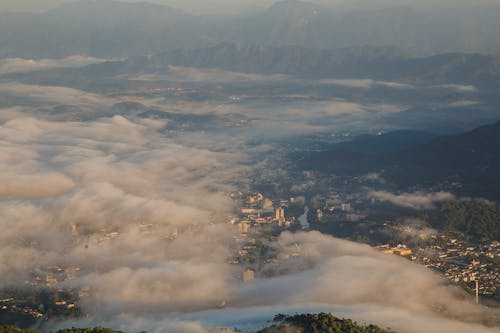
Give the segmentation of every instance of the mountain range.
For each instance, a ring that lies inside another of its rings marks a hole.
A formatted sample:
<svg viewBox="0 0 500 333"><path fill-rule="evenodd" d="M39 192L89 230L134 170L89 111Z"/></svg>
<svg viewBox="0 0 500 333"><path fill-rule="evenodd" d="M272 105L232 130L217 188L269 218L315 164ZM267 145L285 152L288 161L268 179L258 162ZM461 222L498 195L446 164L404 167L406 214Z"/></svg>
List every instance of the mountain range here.
<svg viewBox="0 0 500 333"><path fill-rule="evenodd" d="M108 78L122 74L168 74L170 66L213 68L239 72L269 74L284 74L312 79L331 78L367 78L384 81L394 81L413 84L454 84L471 85L496 90L500 83L500 56L476 54L451 53L427 57L413 58L399 48L389 47L354 47L338 49L314 49L297 46L274 47L258 44L221 43L212 47L196 49L183 48L153 55L132 57L122 60L109 61L76 69L58 69L36 73L14 74L9 76L18 80L27 77L34 82L56 84L62 84L56 81L70 75L74 79L77 75L81 81Z"/></svg>
<svg viewBox="0 0 500 333"><path fill-rule="evenodd" d="M126 3L109 0L82 1L69 3L43 13L0 13L0 58L13 57L59 58L75 54L83 54L101 57L118 57L149 54L182 48L196 48L212 46L224 42L280 46L295 45L310 48L334 49L357 46L396 46L410 51L414 55L427 55L449 52L478 52L491 54L500 52L500 41L495 34L500 28L500 5L481 5L430 12L420 11L405 7L391 7L383 9L341 9L293 0L279 2L265 10L251 14L218 18L196 16L170 7L145 3Z"/></svg>
<svg viewBox="0 0 500 333"><path fill-rule="evenodd" d="M289 74L310 77L326 77L367 78L386 80L435 83L451 82L467 84L490 85L499 83L500 73L500 56L476 54L451 53L434 56L413 58L399 48L391 47L354 47L338 49L313 49L296 46L273 47L260 44L245 44L223 43L210 48L198 49L184 49L167 52L148 58L149 66L162 66L171 65L193 67L218 68L228 70L257 73L274 73Z"/></svg>

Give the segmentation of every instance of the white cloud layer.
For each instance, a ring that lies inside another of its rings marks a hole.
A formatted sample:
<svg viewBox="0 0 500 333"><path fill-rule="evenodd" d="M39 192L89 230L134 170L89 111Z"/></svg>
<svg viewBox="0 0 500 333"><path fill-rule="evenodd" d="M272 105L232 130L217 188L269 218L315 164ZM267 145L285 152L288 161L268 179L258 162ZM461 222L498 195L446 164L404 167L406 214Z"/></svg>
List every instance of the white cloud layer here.
<svg viewBox="0 0 500 333"><path fill-rule="evenodd" d="M380 86L393 89L411 89L415 88L414 86L409 84L396 82L380 81L375 80L371 79L358 79L352 78L354 79L326 79L318 80L319 83L328 84L347 87L350 88L367 89L371 89L375 87Z"/></svg>
<svg viewBox="0 0 500 333"><path fill-rule="evenodd" d="M433 208L436 203L443 201L453 200L456 198L453 194L446 192L427 193L421 192L408 193L394 194L389 192L383 191L373 191L369 194L380 201L384 201L389 202L397 206L416 209L426 209Z"/></svg>
<svg viewBox="0 0 500 333"><path fill-rule="evenodd" d="M52 69L55 68L61 68L82 67L88 65L106 61L106 59L102 59L80 55L75 55L62 59L32 59L14 58L0 59L0 74L18 73Z"/></svg>
<svg viewBox="0 0 500 333"><path fill-rule="evenodd" d="M244 326L246 318L253 318L253 325L261 325L276 312L302 308L307 312L320 308L363 321L368 321L409 333L418 332L421 326L428 332L441 332L451 329L455 332L496 332L478 323L496 313L472 303L459 289L447 285L443 279L425 268L398 258L383 255L367 246L344 241L316 233L283 234L272 246L277 249L279 262L266 264L258 273L261 278L249 284L241 284L241 267L226 264L226 258L236 251L232 227L224 222L234 209L227 193L233 189L231 182L247 172L241 163L247 158L237 150L199 148L196 144L184 145L162 134L165 122L158 120L145 121L116 116L88 122L55 122L30 118L10 119L0 127L0 161L2 178L0 196L0 285L27 280L32 273L45 277L47 266L76 266L81 269L74 280L62 282L61 286L90 287L91 295L82 299L84 309L92 315L80 325L108 324L118 328L134 327L156 331L202 332L221 323L236 326L240 319L229 319L234 314L241 315ZM415 207L425 207L435 201L450 198L450 194L405 194L400 196L376 192L377 197ZM216 310L223 300L229 308ZM76 226L78 237L74 233L72 225Z"/></svg>
<svg viewBox="0 0 500 333"><path fill-rule="evenodd" d="M104 325L131 331L200 333L218 326L260 326L277 312L330 311L337 315L391 327L402 333L431 332L499 332L480 323L499 316L498 311L474 305L468 296L428 269L399 258L383 255L369 247L315 233L286 233L269 245L277 249L278 263L267 263L257 272L259 279L247 284L241 282L241 267L228 264L226 259L236 251L235 230L225 222L235 209L229 195L237 181L244 184L251 170L251 155L270 148L262 145L246 150L244 139L307 133L330 128L323 120L334 116L337 126L369 115L402 110L399 106L360 104L341 100L296 102L285 105L281 102L257 102L245 104L157 103L165 112L223 116L241 114L251 117L253 125L230 136L224 131L177 132L166 129L169 121L117 115L85 121L54 121L18 107L4 109L0 132L0 287L29 280L32 273L45 278L49 267L79 267L77 278L56 284L56 287L89 287L90 295L82 299L84 310L91 316L77 323L63 323L58 325ZM0 93L26 98L34 104L70 104L89 110L109 110L118 99L64 87L45 87L14 83L1 83ZM437 201L454 199L450 193L404 193L372 192L373 197L414 209L430 207ZM220 75L222 80L261 80L227 73L210 72L202 74L201 81ZM185 72L188 81L200 73ZM225 310L217 307L226 301Z"/></svg>
<svg viewBox="0 0 500 333"><path fill-rule="evenodd" d="M183 297L181 301L175 299L182 290L171 290L162 268L137 272L125 269L110 276L91 276L107 286L95 304L106 305L89 324L103 323L120 329L137 325L142 329L157 329L183 326L184 332L198 332L217 327L238 327L248 330L262 327L275 313L287 313L327 311L339 316L352 318L360 322L371 322L405 333L476 332L487 333L498 332L497 328L484 326L480 322L494 319L498 314L498 310L484 308L473 304L470 297L446 283L444 279L426 268L395 256L384 255L367 246L337 239L314 232L294 234L284 233L275 245L279 250L280 262L264 268L263 272L274 271L275 277L258 279L245 285L232 278L227 279L224 268L207 265L177 267L175 271L183 277L182 281L173 280L183 287L193 287L189 284L196 274L202 274L201 285L195 288L196 294L187 293L193 299ZM218 310L213 302L219 300L227 301L227 308ZM171 307L181 308L190 302L191 306L180 312L172 313ZM129 288L125 296L118 287L109 286L113 283ZM76 324L89 325L88 321ZM157 292L154 297L147 292ZM185 275L186 268L191 272ZM62 325L75 325L71 322Z"/></svg>
<svg viewBox="0 0 500 333"><path fill-rule="evenodd" d="M280 74L269 75L246 73L236 72L217 69L209 69L189 67L169 66L168 73L163 75L153 74L146 74L133 77L132 79L144 81L162 81L185 82L191 82L200 83L204 82L217 83L249 82L270 81L283 81L290 78L289 76Z"/></svg>

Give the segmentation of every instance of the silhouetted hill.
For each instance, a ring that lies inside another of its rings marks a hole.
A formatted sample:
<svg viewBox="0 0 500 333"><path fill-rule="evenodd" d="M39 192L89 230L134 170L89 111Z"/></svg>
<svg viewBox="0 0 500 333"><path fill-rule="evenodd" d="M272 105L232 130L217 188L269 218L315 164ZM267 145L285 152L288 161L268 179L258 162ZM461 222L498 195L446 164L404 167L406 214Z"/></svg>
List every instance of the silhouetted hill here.
<svg viewBox="0 0 500 333"><path fill-rule="evenodd" d="M393 331L389 329L383 329L373 324L367 325L361 325L349 319L340 319L328 313L321 313L317 314L297 314L293 316L279 315L275 316L274 321L274 325L263 329L257 333L284 333L291 332L314 333L326 332L333 333L390 333Z"/></svg>
<svg viewBox="0 0 500 333"><path fill-rule="evenodd" d="M500 84L500 56L492 56L476 54L446 54L423 58L410 58L403 50L392 47L356 47L337 49L314 49L295 46L272 47L259 44L222 43L212 47L195 49L182 48L153 55L132 57L125 60L115 60L76 69L57 69L35 73L20 73L8 74L12 78L18 80L25 78L42 84L63 85L68 84L67 79L77 77L82 81L109 78L122 74L147 73L168 74L170 65L203 68L216 68L230 71L267 74L285 74L312 79L331 78L369 78L378 80L427 85L454 84L477 86L495 91Z"/></svg>
<svg viewBox="0 0 500 333"><path fill-rule="evenodd" d="M463 184L463 190L468 194L496 198L500 198L500 190L496 185L500 176L500 122L491 125L483 126L473 131L459 135L439 138L425 144L417 146L396 156L394 160L398 161L399 167L385 173L398 183L411 185L420 182L430 184L446 179L455 180Z"/></svg>
<svg viewBox="0 0 500 333"><path fill-rule="evenodd" d="M437 136L430 133L418 131L402 130L378 135L362 135L350 141L343 142L332 145L319 152L306 153L304 157L300 154L294 156L299 162L301 168L317 170L325 172L331 172L344 175L361 174L378 171L382 169L394 159L394 155L422 144L428 142Z"/></svg>
<svg viewBox="0 0 500 333"><path fill-rule="evenodd" d="M425 135L410 132L394 133L378 136L365 136L347 143L336 144L320 152L307 153L302 156L293 156L299 168L337 174L350 175L359 175L371 172L381 172L383 177L390 182L406 187L419 184L431 186L444 181L458 182L462 184L461 194L473 196L481 196L494 199L500 199L500 190L497 185L500 178L500 122L491 125L483 126L472 131L462 134L431 139Z"/></svg>

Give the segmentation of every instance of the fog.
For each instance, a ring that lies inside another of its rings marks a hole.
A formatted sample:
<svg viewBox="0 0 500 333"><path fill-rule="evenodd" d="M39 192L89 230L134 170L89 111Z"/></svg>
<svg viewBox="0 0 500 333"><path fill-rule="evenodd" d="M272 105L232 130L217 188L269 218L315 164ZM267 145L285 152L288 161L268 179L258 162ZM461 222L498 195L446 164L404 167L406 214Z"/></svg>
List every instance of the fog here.
<svg viewBox="0 0 500 333"><path fill-rule="evenodd" d="M191 310L202 308L207 294L215 292L227 301L228 307L224 309L217 309L210 302L203 311L180 311L193 294L183 290L181 301L175 298L178 292L167 292L168 296L150 298L140 282L147 282L150 288L160 293L169 290L169 275L166 270L161 274L156 270L143 270L134 274L127 269L116 272L111 276L91 276L104 286L92 307L105 305L91 322L122 328L152 329L159 332L170 331L196 332L217 327L237 327L250 330L264 326L271 313L287 313L328 311L340 316L346 316L362 322L373 322L384 327L390 327L400 332L441 332L445 331L462 332L498 332L497 328L489 328L476 323L468 323L487 318L493 319L499 313L475 305L457 289L446 284L443 279L425 268L396 257L391 257L377 252L369 247L310 232L294 234L284 233L274 245L278 248L281 264L267 269L281 271L275 278L259 279L244 285L233 278L224 281L224 276L204 264L176 267L176 273L187 279L182 285L190 286L192 275L185 275L187 269L195 274L206 274L202 280L194 279L202 285L194 288L198 295L191 299ZM126 283L127 293L125 298L121 289L110 287L113 283L120 282L122 277L130 280ZM72 324L88 325L89 321L73 322L57 324L61 326ZM175 313L168 314L174 300L177 304ZM292 255L300 252L300 256Z"/></svg>
<svg viewBox="0 0 500 333"><path fill-rule="evenodd" d="M395 205L407 208L420 209L429 209L434 208L436 204L440 202L453 200L456 198L452 193L446 192L429 193L421 192L407 193L395 194L383 191L374 191L369 194L379 201L384 201L389 202Z"/></svg>
<svg viewBox="0 0 500 333"><path fill-rule="evenodd" d="M498 332L499 309L475 304L473 297L433 270L400 257L383 254L372 247L311 231L287 232L261 240L273 256L256 262L256 280L243 283L244 266L233 262L245 240L230 220L241 210L231 193L254 191L253 184L282 187L278 190L298 193L302 205L307 205L314 187L320 185L312 173L293 173L287 153L310 149L316 151L359 134L379 134L396 129L422 129L420 121L449 130L456 126L469 127L498 117L496 100L484 86L465 80L442 64L443 78L424 73L390 76L303 77L286 74L304 65L331 64L319 49L354 47L354 61L370 64L396 59L404 64L411 56L447 51L498 51L497 39L468 37L483 36L483 28L466 22L462 31L452 13L446 29L428 44L428 32L405 20L386 23L386 7L410 8L403 18L429 18L430 30L441 25L441 14L457 8L467 15L472 6L500 5L498 0L463 1L453 0L434 1L386 0L375 1L311 0L327 10L268 11L276 0L151 0L146 2L170 6L198 16L193 16L132 0L138 6L97 6L101 0L47 12L73 0L0 0L0 288L29 289L45 285L54 271L66 277L52 283L52 289L73 289L82 292L79 301L84 317L52 319L39 325L46 331L75 326L107 326L129 332L205 333L219 327L236 328L249 332L266 326L275 314L326 311L338 316L391 328L400 333ZM440 202L457 200L457 196L447 190L395 192L363 188L360 195L410 210L433 209ZM173 66L158 53L211 46L234 41L238 53L230 46L213 56L194 53L190 65ZM437 234L420 219L402 221L415 229L397 236L403 240ZM276 73L266 67L258 74L247 71L260 61L238 52L240 43L249 43ZM195 68L218 58L229 59L222 67L249 61L248 69ZM439 124L439 110L482 106L474 115L443 115L445 125ZM316 57L294 57L304 49L266 50L265 46L295 45L316 48ZM376 172L355 180L375 186L387 182ZM350 18L378 10L374 23L361 17L364 28ZM494 69L478 79L486 85L494 81ZM350 23L356 28L332 39L332 35ZM424 118L414 109L434 112L436 118ZM455 43L454 36L465 36L466 44ZM382 22L372 41L371 31L376 24ZM14 14L10 11L34 12L38 14ZM348 53L333 56L350 60ZM483 105L483 96L495 109ZM369 43L374 49L356 48ZM415 38L405 44L408 34Z"/></svg>
<svg viewBox="0 0 500 333"><path fill-rule="evenodd" d="M257 280L243 284L242 267L229 264L228 260L238 248L237 230L227 222L237 209L229 193L247 188L254 173L266 174L262 153L272 150L273 139L320 132L348 124L366 123L371 116L402 111L398 105L359 103L343 100L295 102L291 103L254 101L247 104L221 104L190 101L172 102L145 96L139 101L162 112L184 113L222 117L237 114L253 118L252 126L236 131L176 131L169 126L171 119L150 119L110 110L121 98L59 86L40 86L4 81L0 86L1 96L23 98L23 103L3 110L0 136L0 286L26 285L35 275L43 279L52 267L79 268L74 278L57 283L55 287L84 289L89 293L81 298L84 312L90 316L75 321L49 322L47 328L101 325L127 330L149 330L153 332L205 332L216 327L239 327L249 330L261 327L277 313L328 311L363 322L370 322L402 332L498 332L498 328L489 328L481 323L498 317L498 311L474 304L469 296L432 271L404 259L382 254L367 246L312 232L285 233L267 245L275 249L278 262L267 262L257 273ZM280 82L290 78L174 68L173 81L202 83L211 81L232 84L244 82ZM450 193L403 193L373 192L377 199L412 208L429 208L437 201L454 199ZM77 107L67 119L46 110L61 104ZM373 81L331 81L330 83L365 88L378 83ZM408 89L412 87L389 84L391 89ZM88 120L79 120L84 114L89 114ZM101 114L88 113L92 110L101 110ZM264 142L255 145L256 138Z"/></svg>

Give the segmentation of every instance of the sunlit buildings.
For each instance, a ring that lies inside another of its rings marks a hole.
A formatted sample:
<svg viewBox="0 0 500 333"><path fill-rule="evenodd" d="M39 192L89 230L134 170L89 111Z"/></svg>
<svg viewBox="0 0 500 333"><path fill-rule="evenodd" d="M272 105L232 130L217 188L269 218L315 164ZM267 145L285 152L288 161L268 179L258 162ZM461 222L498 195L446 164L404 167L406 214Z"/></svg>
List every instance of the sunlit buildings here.
<svg viewBox="0 0 500 333"><path fill-rule="evenodd" d="M255 270L251 268L246 268L243 274L243 281L246 282L253 281L255 278Z"/></svg>

